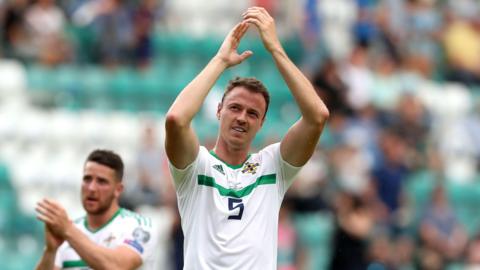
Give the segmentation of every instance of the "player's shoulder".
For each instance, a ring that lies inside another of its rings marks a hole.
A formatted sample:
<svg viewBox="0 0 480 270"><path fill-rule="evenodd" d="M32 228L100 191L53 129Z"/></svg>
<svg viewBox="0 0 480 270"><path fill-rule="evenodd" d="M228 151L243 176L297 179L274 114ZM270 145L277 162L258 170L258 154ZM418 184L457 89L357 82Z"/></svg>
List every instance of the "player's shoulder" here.
<svg viewBox="0 0 480 270"><path fill-rule="evenodd" d="M121 208L118 215L118 223L123 225L121 226L131 226L138 227L151 228L153 227L153 223L151 218L127 209Z"/></svg>
<svg viewBox="0 0 480 270"><path fill-rule="evenodd" d="M280 144L280 142L277 142L266 146L256 153L253 155L255 155L261 158L272 157L273 157L279 154Z"/></svg>

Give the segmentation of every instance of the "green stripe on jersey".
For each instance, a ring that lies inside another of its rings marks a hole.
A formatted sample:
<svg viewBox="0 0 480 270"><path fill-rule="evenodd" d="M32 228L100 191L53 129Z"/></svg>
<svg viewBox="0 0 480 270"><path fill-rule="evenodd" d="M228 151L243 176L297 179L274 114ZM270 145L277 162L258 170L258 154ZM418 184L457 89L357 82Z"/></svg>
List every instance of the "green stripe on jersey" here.
<svg viewBox="0 0 480 270"><path fill-rule="evenodd" d="M225 196L237 198L241 198L250 194L256 187L260 185L275 184L276 182L276 174L271 174L267 175L264 175L258 178L257 178L255 182L239 190L235 190L226 188L216 183L214 178L208 176L202 175L198 175L198 184L200 185L209 186L215 188L219 191L220 195Z"/></svg>
<svg viewBox="0 0 480 270"><path fill-rule="evenodd" d="M88 267L87 263L85 261L81 260L76 260L78 261L64 261L63 264L63 268L67 268L82 267Z"/></svg>

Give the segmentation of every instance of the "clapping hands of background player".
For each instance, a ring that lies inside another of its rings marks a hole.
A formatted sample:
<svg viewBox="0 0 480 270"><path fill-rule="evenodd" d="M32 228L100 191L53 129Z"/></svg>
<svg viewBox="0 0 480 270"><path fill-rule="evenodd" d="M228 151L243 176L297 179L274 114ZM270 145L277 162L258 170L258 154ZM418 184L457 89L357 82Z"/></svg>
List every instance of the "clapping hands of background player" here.
<svg viewBox="0 0 480 270"><path fill-rule="evenodd" d="M37 210L37 219L43 221L46 225L46 235L47 245L51 245L53 247L62 243L67 231L69 227L72 223L63 207L57 203L48 199L44 199L37 203L36 212Z"/></svg>

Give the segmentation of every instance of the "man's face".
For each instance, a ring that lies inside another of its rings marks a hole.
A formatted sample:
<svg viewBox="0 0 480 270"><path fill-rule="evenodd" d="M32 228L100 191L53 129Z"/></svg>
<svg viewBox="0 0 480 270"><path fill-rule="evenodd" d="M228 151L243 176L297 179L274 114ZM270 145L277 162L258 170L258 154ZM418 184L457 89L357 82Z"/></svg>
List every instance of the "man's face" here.
<svg viewBox="0 0 480 270"><path fill-rule="evenodd" d="M263 124L266 107L266 103L262 94L258 93L254 93L249 91L243 87L236 87L228 93L223 102L219 104L217 111L217 116L220 121L220 137L228 144L240 148L248 147Z"/></svg>
<svg viewBox="0 0 480 270"><path fill-rule="evenodd" d="M93 162L89 161L85 163L81 192L82 203L85 210L88 214L97 215L103 214L110 209L115 202L116 204L120 195L123 190L123 186L121 182L116 180L116 175L114 170L106 166Z"/></svg>

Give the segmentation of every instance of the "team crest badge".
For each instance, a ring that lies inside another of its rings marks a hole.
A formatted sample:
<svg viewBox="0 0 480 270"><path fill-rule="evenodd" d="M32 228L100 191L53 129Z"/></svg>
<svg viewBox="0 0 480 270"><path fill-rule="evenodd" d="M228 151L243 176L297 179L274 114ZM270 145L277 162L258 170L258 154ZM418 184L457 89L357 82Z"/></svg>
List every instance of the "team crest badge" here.
<svg viewBox="0 0 480 270"><path fill-rule="evenodd" d="M251 173L252 175L256 173L257 169L260 164L258 163L254 163L246 162L243 168L242 169L242 173Z"/></svg>
<svg viewBox="0 0 480 270"><path fill-rule="evenodd" d="M114 241L116 239L114 235L112 234L110 234L108 238L104 239L104 242L105 246L110 247L112 243L112 241Z"/></svg>
<svg viewBox="0 0 480 270"><path fill-rule="evenodd" d="M218 165L214 165L213 168L220 172L221 174L225 175L225 173L223 169L222 165L216 164Z"/></svg>

